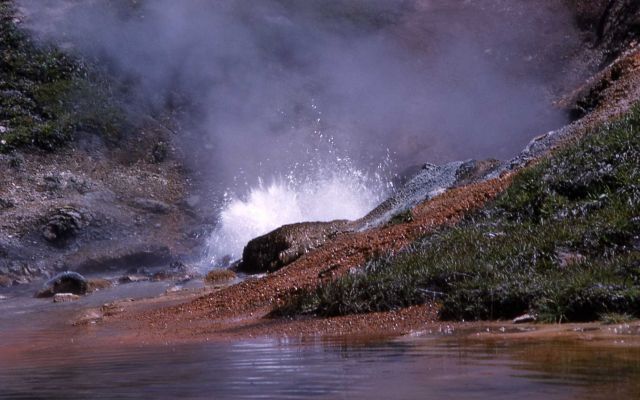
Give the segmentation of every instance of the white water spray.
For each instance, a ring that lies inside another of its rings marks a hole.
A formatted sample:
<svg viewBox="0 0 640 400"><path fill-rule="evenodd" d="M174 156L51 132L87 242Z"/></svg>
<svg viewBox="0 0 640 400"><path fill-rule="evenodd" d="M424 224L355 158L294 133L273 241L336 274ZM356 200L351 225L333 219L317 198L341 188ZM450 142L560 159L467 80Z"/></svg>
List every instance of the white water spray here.
<svg viewBox="0 0 640 400"><path fill-rule="evenodd" d="M227 200L220 213L218 226L211 236L208 246L208 262L212 265L221 265L224 259L235 260L241 257L243 248L251 239L267 233L285 224L309 221L329 221L339 219L356 219L363 216L383 200L390 187L381 173L367 174L352 165L349 160L339 158L331 165L317 166L310 173L308 168L296 168L284 178L275 179L267 184L261 180L256 187L251 188L245 196L226 193Z"/></svg>

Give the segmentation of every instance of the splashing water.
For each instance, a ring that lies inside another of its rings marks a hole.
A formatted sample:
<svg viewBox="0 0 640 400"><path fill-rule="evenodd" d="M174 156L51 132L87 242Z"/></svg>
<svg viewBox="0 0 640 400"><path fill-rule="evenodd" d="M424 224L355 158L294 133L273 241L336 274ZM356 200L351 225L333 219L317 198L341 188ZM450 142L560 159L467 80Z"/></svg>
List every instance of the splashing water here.
<svg viewBox="0 0 640 400"><path fill-rule="evenodd" d="M226 194L227 200L220 213L218 227L213 233L208 244L208 262L213 265L221 265L224 259L235 260L240 258L244 247L251 239L267 233L285 224L309 221L329 221L339 219L356 219L363 216L383 200L390 186L380 173L367 174L356 168L348 160L340 159L333 165L317 168L314 172L305 174L297 168L284 178L274 179L267 185L261 180L256 187L251 188L246 196L240 197L233 194Z"/></svg>

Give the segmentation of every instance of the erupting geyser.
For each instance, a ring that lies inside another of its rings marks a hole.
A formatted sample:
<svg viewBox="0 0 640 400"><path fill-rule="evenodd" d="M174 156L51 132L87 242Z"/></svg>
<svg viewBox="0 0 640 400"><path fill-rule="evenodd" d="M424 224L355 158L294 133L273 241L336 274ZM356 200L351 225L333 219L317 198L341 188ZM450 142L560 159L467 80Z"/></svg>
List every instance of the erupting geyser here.
<svg viewBox="0 0 640 400"><path fill-rule="evenodd" d="M271 180L268 184L261 180L242 197L232 193L226 193L217 228L210 238L208 249L208 262L212 265L220 266L227 260L234 260L241 257L243 248L249 240L269 232L285 224L307 221L330 221L338 219L356 219L362 217L384 199L390 185L382 173L368 174L353 166L348 159L338 159L332 163L328 163L312 170L304 169L293 171L285 177Z"/></svg>

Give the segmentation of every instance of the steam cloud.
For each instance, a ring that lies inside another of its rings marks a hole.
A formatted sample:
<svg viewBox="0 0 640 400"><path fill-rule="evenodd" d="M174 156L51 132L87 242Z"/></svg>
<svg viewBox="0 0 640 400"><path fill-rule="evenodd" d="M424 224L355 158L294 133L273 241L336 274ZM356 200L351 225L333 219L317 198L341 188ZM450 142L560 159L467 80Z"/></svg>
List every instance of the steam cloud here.
<svg viewBox="0 0 640 400"><path fill-rule="evenodd" d="M187 132L181 139L190 157L210 172L213 182L227 184L237 175L258 176L285 174L292 166L313 157L349 157L359 166L370 171L389 151L400 167L423 162L441 162L472 157L509 157L533 136L565 123L565 113L552 107L550 98L571 66L571 51L579 44L569 14L559 5L550 10L525 0L452 1L448 0L187 0L120 0L116 1L22 0L20 4L32 29L48 39L64 43L99 61L131 83L135 102L162 108L179 98L187 100L188 118L183 122Z"/></svg>

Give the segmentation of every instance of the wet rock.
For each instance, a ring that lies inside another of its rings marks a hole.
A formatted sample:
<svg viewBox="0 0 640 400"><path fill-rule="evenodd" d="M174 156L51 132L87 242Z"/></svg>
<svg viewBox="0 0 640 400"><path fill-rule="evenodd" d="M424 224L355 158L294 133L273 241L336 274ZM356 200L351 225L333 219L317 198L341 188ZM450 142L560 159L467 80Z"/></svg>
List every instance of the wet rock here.
<svg viewBox="0 0 640 400"><path fill-rule="evenodd" d="M70 302L75 301L80 299L80 296L77 295L72 293L56 293L53 297L53 302L56 303Z"/></svg>
<svg viewBox="0 0 640 400"><path fill-rule="evenodd" d="M438 194L447 189L459 185L464 185L479 181L496 171L502 164L496 160L486 160L482 161L470 160L463 162L459 161L441 165L424 164L414 176L410 179L388 199L363 218L355 222L337 221L326 223L311 222L284 226L249 242L243 252L242 261L237 268L238 272L253 273L273 272L294 261L305 253L322 245L329 238L339 233L350 230L371 228L388 222L399 223L411 221L410 209L419 203ZM407 174L414 172L407 170Z"/></svg>
<svg viewBox="0 0 640 400"><path fill-rule="evenodd" d="M518 317L514 318L512 322L515 324L529 323L534 322L537 320L536 316L532 314L525 314Z"/></svg>
<svg viewBox="0 0 640 400"><path fill-rule="evenodd" d="M52 212L47 219L47 221L42 228L42 234L45 239L51 243L56 244L62 244L67 240L77 235L77 233L89 224L89 219L85 213L71 206L67 206L58 209Z"/></svg>
<svg viewBox="0 0 640 400"><path fill-rule="evenodd" d="M242 262L238 265L237 270L244 273L253 274L275 271L294 261L307 252L320 246L333 236L348 229L349 225L348 221L341 220L329 222L309 222L285 225L267 234L251 240L243 250Z"/></svg>
<svg viewBox="0 0 640 400"><path fill-rule="evenodd" d="M629 42L640 37L640 3L636 0L614 0L607 2L609 3L600 18L597 31L599 44L602 47L606 48L610 57L615 57L626 45Z"/></svg>
<svg viewBox="0 0 640 400"><path fill-rule="evenodd" d="M3 301L8 299L6 296L2 295L0 295L0 301Z"/></svg>
<svg viewBox="0 0 640 400"><path fill-rule="evenodd" d="M171 212L171 206L163 202L153 199L137 198L132 201L132 205L137 208L150 212L158 214L165 214Z"/></svg>
<svg viewBox="0 0 640 400"><path fill-rule="evenodd" d="M50 297L60 293L70 293L78 295L83 295L87 293L89 286L88 280L77 272L66 271L55 276L45 283L40 291L35 296L40 298L45 297Z"/></svg>

